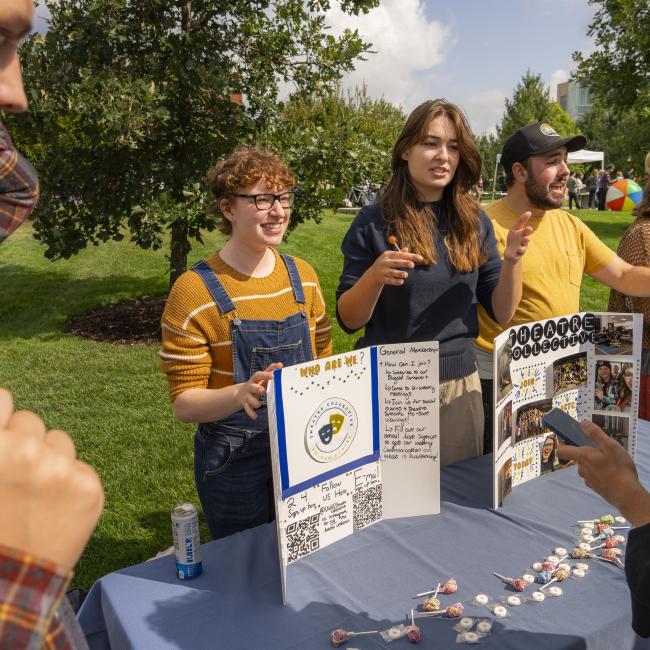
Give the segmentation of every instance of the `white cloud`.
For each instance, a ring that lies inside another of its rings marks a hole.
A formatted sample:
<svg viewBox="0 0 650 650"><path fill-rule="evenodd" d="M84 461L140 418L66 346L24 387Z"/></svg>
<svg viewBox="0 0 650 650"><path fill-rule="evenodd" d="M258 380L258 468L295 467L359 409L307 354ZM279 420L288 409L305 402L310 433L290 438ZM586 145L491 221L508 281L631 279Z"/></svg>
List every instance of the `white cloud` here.
<svg viewBox="0 0 650 650"><path fill-rule="evenodd" d="M444 63L446 53L452 44L450 29L439 22L427 20L422 0L383 0L379 7L359 16L351 16L341 10L338 3L334 3L327 15L327 20L333 34L338 36L346 28L357 29L363 39L372 43L373 54L367 54L367 61L357 62L355 70L344 77L342 86L350 88L366 84L369 94L374 97L383 97L396 104L401 104L408 111L429 96L423 76L429 76L434 68Z"/></svg>
<svg viewBox="0 0 650 650"><path fill-rule="evenodd" d="M564 69L556 69L551 75L549 83L550 89L550 94L552 99L555 100L557 99L557 85L564 82L568 81L570 77L570 72Z"/></svg>
<svg viewBox="0 0 650 650"><path fill-rule="evenodd" d="M496 125L500 122L505 106L506 93L500 89L491 89L472 96L465 100L459 103L465 112L469 120L471 128L476 136L496 132Z"/></svg>

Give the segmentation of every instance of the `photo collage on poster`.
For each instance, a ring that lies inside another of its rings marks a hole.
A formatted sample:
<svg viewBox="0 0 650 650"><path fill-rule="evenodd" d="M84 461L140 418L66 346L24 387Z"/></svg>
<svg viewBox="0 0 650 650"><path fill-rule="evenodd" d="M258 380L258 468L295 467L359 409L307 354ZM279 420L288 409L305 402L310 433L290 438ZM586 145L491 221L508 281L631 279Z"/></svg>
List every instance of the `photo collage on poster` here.
<svg viewBox="0 0 650 650"><path fill-rule="evenodd" d="M593 421L619 442L634 456L639 387L642 317L636 314L580 313L510 328L495 339L494 375L495 381L494 456L494 508L499 507L512 489L528 480L559 470L571 463L561 463L555 454L560 439L544 425L541 418L553 408L560 408L579 421L585 419Z"/></svg>

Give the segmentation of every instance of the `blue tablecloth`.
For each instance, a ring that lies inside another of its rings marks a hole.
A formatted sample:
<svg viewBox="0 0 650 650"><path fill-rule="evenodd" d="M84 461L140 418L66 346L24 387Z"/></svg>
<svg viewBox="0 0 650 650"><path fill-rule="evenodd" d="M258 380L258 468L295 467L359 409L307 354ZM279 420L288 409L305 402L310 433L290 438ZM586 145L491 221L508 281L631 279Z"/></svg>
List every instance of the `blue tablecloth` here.
<svg viewBox="0 0 650 650"><path fill-rule="evenodd" d="M516 488L497 512L491 510L491 455L446 468L441 475L441 514L387 521L374 525L289 567L290 590L287 607L282 605L275 525L266 525L202 546L204 571L200 578L184 583L175 578L173 557L166 557L107 575L95 584L78 615L92 650L163 649L328 649L331 629L361 630L384 629L405 620L406 613L420 601L412 596L454 575L460 588L454 596L442 596L443 606L457 600L466 603L466 615L491 617L489 610L467 604L477 592L484 592L496 600L515 592L492 576L492 570L518 578L533 561L544 559L558 546L572 548L574 522L612 512L612 508L583 485L574 467L539 478ZM650 648L650 642L639 638L632 632L630 601L622 569L592 559L590 573L581 580L571 579L563 584L564 596L511 608L509 617L495 621L492 635L481 641L480 648L620 650ZM421 648L458 648L453 620L435 617L418 621L422 632ZM643 423L639 436L637 461L642 482L650 486L650 425ZM406 638L387 644L378 636L353 638L346 647L362 649L407 647Z"/></svg>

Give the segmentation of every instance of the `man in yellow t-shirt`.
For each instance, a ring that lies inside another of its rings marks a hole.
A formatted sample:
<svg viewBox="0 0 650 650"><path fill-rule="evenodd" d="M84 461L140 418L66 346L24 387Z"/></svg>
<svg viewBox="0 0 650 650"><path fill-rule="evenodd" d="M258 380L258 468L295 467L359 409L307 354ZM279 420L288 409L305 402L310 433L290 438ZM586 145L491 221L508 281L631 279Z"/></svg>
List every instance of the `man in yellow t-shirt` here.
<svg viewBox="0 0 650 650"><path fill-rule="evenodd" d="M478 312L480 333L475 345L481 380L486 418L485 449L492 450L492 353L494 337L511 326L579 311L580 286L583 272L626 295L650 297L650 268L632 266L617 256L579 219L561 209L569 170L567 166L567 153L581 149L587 144L583 135L562 139L550 125L540 122L520 128L508 138L503 147L501 161L506 173L507 196L484 209L494 225L498 249L502 255L508 230L522 213L531 212L530 224L534 229L526 254L522 259L523 285L522 299L510 323L503 327L494 322L479 305Z"/></svg>

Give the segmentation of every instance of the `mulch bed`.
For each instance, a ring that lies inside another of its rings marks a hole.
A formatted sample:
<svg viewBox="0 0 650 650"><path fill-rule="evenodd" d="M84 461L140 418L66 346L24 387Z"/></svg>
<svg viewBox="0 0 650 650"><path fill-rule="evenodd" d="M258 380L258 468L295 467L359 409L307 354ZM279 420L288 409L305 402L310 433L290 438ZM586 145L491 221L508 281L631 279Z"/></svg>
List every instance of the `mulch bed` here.
<svg viewBox="0 0 650 650"><path fill-rule="evenodd" d="M65 324L64 329L67 333L101 342L108 342L121 345L159 345L161 341L161 334L160 321L167 296L147 296L97 308L91 311L71 319Z"/></svg>

